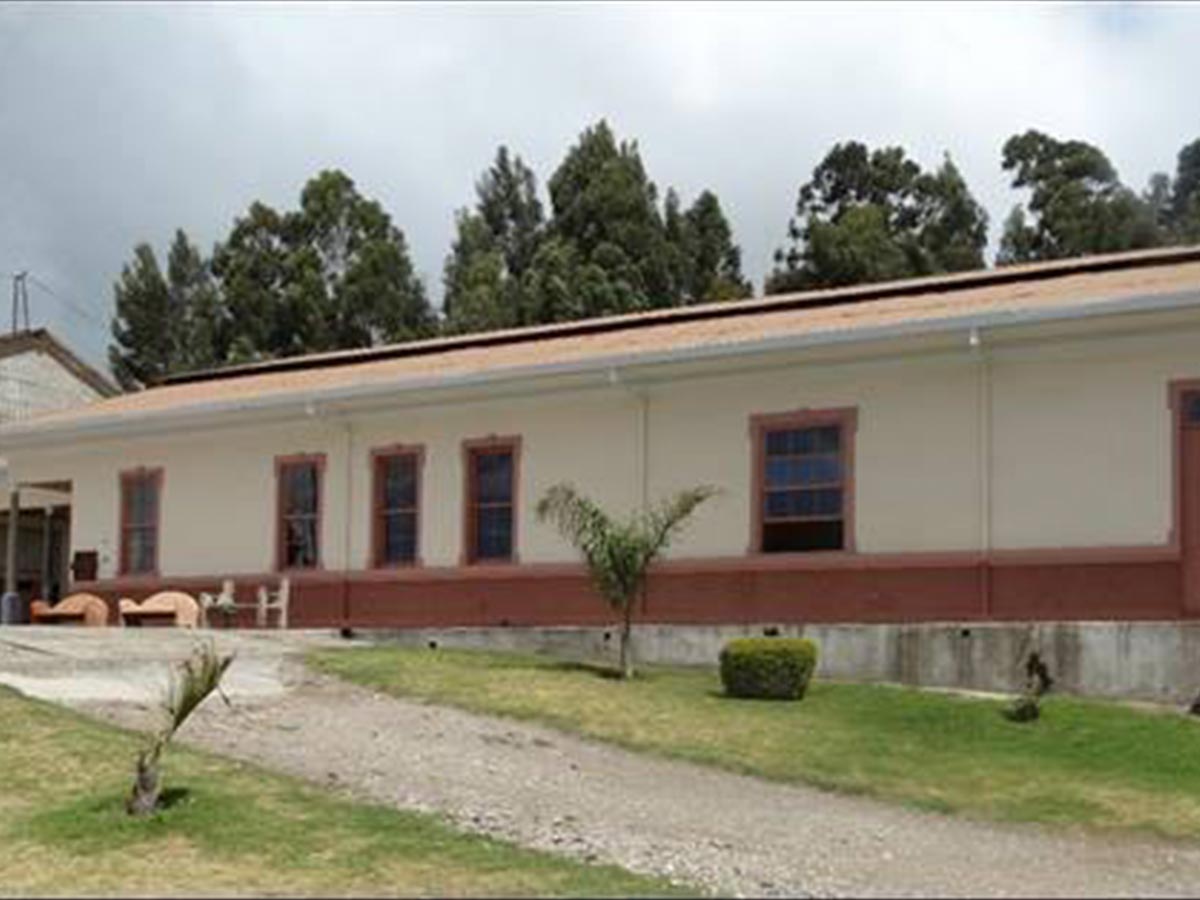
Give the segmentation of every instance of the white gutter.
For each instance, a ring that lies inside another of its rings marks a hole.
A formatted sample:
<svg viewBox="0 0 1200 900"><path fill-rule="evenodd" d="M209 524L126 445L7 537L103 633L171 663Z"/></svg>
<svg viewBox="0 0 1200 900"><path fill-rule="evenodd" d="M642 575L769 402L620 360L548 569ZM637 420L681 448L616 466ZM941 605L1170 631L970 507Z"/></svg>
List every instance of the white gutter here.
<svg viewBox="0 0 1200 900"><path fill-rule="evenodd" d="M35 419L0 427L0 449L43 446L63 439L153 433L232 414L257 414L274 411L283 415L315 405L367 400L432 389L443 390L496 386L549 377L598 373L606 377L614 369L628 370L666 364L726 359L763 353L868 342L915 336L943 334L963 329L978 329L1080 320L1111 315L1161 312L1200 306L1200 290L1101 301L1065 308L1003 310L964 316L952 316L861 328L851 328L676 348L661 351L615 354L586 360L515 367L456 375L424 377L400 382L383 381L298 392L284 392L240 399L193 404L178 409L123 412L41 423Z"/></svg>

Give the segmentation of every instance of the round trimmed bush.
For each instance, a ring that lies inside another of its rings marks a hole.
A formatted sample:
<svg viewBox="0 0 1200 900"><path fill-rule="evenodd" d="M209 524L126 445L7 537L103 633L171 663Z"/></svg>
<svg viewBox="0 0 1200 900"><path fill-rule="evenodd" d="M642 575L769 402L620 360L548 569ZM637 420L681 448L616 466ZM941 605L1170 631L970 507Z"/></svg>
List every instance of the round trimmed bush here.
<svg viewBox="0 0 1200 900"><path fill-rule="evenodd" d="M818 655L817 645L809 639L767 637L763 638L742 638L729 641L720 652L720 675L726 693L731 697L798 700L803 697L816 666Z"/></svg>

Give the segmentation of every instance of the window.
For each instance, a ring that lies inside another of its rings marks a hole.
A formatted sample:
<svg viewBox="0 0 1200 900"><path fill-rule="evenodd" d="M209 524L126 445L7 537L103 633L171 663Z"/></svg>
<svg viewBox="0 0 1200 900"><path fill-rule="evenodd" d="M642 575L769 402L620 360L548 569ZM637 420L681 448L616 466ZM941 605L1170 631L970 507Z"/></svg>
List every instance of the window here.
<svg viewBox="0 0 1200 900"><path fill-rule="evenodd" d="M121 474L121 520L120 573L126 575L156 574L158 566L159 519L162 469L139 469Z"/></svg>
<svg viewBox="0 0 1200 900"><path fill-rule="evenodd" d="M757 551L765 553L851 550L852 546L851 469L854 413L850 409L796 413L791 415L757 417L754 421L756 463L755 518Z"/></svg>
<svg viewBox="0 0 1200 900"><path fill-rule="evenodd" d="M278 501L278 525L277 569L299 569L316 568L320 566L321 480L324 456L308 456L277 459Z"/></svg>
<svg viewBox="0 0 1200 900"><path fill-rule="evenodd" d="M466 562L510 562L515 556L515 507L518 443L516 439L494 438L465 444L467 469Z"/></svg>
<svg viewBox="0 0 1200 900"><path fill-rule="evenodd" d="M376 567L411 565L417 561L418 537L418 515L422 453L420 448L398 448L375 451L373 455L374 484L373 563Z"/></svg>
<svg viewBox="0 0 1200 900"><path fill-rule="evenodd" d="M1189 428L1200 427L1200 391L1186 392L1183 395L1183 420L1184 426Z"/></svg>

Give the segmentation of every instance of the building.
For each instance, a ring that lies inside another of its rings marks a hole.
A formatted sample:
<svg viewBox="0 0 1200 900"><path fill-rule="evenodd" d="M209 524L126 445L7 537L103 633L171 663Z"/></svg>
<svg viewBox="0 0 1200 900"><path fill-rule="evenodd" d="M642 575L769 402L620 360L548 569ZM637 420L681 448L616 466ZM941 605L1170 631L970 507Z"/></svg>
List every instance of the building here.
<svg viewBox="0 0 1200 900"><path fill-rule="evenodd" d="M82 360L44 329L17 331L0 338L0 424L22 422L40 414L72 408L115 395L119 391L108 379ZM25 509L21 512L16 545L15 586L25 595L54 595L66 582L67 549L69 526L69 498L51 484L41 489L25 491ZM0 510L0 547L7 547L10 514L8 509ZM0 456L0 492L9 495L7 462ZM0 557L0 577L6 584L10 562L5 552Z"/></svg>
<svg viewBox="0 0 1200 900"><path fill-rule="evenodd" d="M5 426L0 437L20 485L69 489L76 588L139 598L162 587L209 591L227 576L248 587L291 574L295 626L598 624L610 619L569 546L533 510L549 486L568 480L613 511L633 511L687 485L719 487L651 578L642 620L674 623L1089 619L1178 619L1200 613L1200 247L1089 258L305 357L179 377L166 385Z"/></svg>

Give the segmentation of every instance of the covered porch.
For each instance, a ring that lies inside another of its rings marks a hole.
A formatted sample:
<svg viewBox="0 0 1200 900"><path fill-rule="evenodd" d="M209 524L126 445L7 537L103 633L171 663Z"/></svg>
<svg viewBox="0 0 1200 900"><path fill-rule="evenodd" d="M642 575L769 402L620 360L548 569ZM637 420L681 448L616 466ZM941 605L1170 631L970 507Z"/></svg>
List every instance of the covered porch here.
<svg viewBox="0 0 1200 900"><path fill-rule="evenodd" d="M4 624L29 622L29 603L34 599L45 599L55 603L64 593L69 584L71 485L69 481L34 483L12 483L5 465L0 467L0 494L6 501L0 513L0 547L4 548L0 561L0 576L5 596L17 595L19 602L6 601L0 611Z"/></svg>

